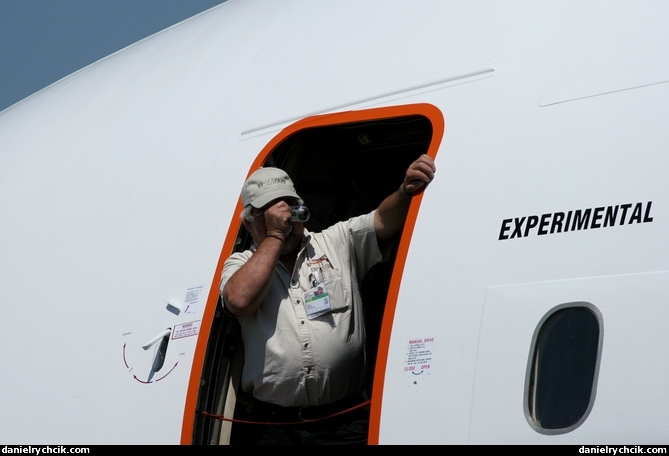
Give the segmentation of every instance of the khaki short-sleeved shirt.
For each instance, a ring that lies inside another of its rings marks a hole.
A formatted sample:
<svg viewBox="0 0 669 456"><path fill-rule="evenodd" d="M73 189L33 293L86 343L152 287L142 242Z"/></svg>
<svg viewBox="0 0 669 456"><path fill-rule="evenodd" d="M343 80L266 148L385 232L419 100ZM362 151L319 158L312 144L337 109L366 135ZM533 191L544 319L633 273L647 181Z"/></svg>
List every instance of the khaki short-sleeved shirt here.
<svg viewBox="0 0 669 456"><path fill-rule="evenodd" d="M276 267L267 295L256 313L250 316L239 318L244 346L244 364L241 381L242 388L259 400L283 406L299 406L327 404L362 392L365 380L365 330L359 284L368 270L382 259L373 225L374 216L374 212L334 225L320 233L306 232L292 275L281 263ZM302 295L311 288L310 276L317 267L321 269L325 285L331 296L333 311L309 320ZM254 249L234 254L225 262L220 287L221 293L227 281L253 254Z"/></svg>

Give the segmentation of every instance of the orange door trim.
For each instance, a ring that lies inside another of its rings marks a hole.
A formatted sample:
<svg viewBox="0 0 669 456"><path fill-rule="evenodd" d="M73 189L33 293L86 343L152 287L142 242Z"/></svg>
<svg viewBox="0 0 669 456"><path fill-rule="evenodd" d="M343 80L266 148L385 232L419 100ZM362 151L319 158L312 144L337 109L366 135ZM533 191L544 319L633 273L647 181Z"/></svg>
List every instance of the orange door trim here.
<svg viewBox="0 0 669 456"><path fill-rule="evenodd" d="M427 104L405 105L319 115L306 118L296 122L285 128L265 146L254 161L248 173L247 177L264 164L267 158L281 142L298 131L310 128L417 115L423 115L431 121L433 130L432 138L427 154L435 159L443 136L445 123L441 111L433 105ZM378 444L385 372L393 322L400 285L412 234L423 194L413 197L401 237L389 287L381 328L372 395L369 431L369 444ZM240 200L238 200L218 261L206 303L194 355L185 404L181 436L181 444L192 444L194 423L199 389L209 335L219 296L218 286L224 262L233 251L240 223L240 214L243 208Z"/></svg>

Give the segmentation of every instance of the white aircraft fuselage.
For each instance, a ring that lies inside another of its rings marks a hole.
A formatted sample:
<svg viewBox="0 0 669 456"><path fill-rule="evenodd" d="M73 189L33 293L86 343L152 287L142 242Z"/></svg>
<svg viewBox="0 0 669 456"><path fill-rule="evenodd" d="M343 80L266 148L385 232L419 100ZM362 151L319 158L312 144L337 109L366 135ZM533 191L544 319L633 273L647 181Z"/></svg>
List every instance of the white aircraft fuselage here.
<svg viewBox="0 0 669 456"><path fill-rule="evenodd" d="M286 1L231 0L78 71L0 113L0 286L4 300L0 440L6 444L211 443L218 440L212 415L224 405L214 376L223 373L213 334L221 327L218 288L223 262L242 241L239 193L246 176L265 163L286 168L312 212L313 228L374 208L381 197L398 187L407 164L423 152L435 158L438 174L426 192L414 199L393 261L384 272L383 291L370 291L379 319L368 335L374 358L370 370L370 444L666 444L669 436L669 256L666 252L669 214L668 155L669 82L669 2L542 1Z"/></svg>

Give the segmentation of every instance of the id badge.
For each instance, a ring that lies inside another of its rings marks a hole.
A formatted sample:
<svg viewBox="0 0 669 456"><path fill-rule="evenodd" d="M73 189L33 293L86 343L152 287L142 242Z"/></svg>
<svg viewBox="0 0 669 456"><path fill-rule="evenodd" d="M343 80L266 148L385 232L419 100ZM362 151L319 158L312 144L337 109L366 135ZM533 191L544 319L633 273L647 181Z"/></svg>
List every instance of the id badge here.
<svg viewBox="0 0 669 456"><path fill-rule="evenodd" d="M320 283L315 286L303 294L303 300L308 318L312 319L331 311L332 307L330 296L324 284Z"/></svg>

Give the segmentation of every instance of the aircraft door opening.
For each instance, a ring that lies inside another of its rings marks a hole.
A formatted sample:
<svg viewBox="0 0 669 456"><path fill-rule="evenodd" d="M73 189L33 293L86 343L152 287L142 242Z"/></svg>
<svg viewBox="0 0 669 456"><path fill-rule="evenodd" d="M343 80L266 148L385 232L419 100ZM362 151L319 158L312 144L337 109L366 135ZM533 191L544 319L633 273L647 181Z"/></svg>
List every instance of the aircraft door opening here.
<svg viewBox="0 0 669 456"><path fill-rule="evenodd" d="M409 165L422 154L435 155L443 128L443 121L439 112L431 105L415 105L339 114L307 119L285 130L262 151L249 174L262 165L283 168L291 177L298 193L310 210L310 217L304 226L311 232L321 231L335 223L374 210L385 197L397 190ZM229 386L234 364L242 362L234 350L239 347L237 322L222 311L220 298L211 329L202 371L192 443L205 444L225 444L235 430L235 425L219 417L231 415L235 398L238 407L244 405L244 393L235 394L236 385ZM366 276L361 286L365 315L368 369L367 392L370 398L386 299L397 259L406 256L399 245L408 243L397 239L392 247L390 260L376 265ZM235 213L238 229L227 234L235 237L233 251L247 250L253 241ZM407 236L407 225L413 226L417 210L417 203L407 218L414 218L406 224L402 237ZM214 280L221 280L219 270ZM221 253L226 258L231 252Z"/></svg>

